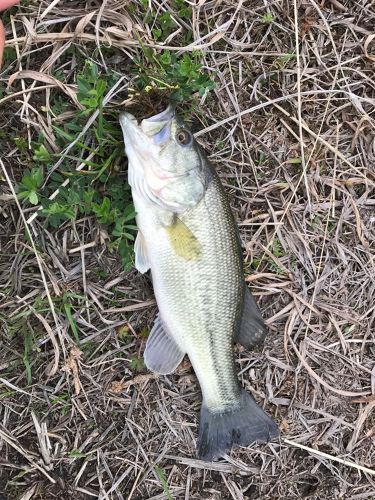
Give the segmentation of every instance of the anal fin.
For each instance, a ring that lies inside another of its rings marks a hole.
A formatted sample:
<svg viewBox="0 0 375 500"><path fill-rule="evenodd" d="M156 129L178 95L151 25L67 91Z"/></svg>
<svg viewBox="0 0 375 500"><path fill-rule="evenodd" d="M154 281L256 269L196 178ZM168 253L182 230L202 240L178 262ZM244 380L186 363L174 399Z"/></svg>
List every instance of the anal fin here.
<svg viewBox="0 0 375 500"><path fill-rule="evenodd" d="M253 347L261 344L264 340L267 333L267 328L265 324L260 311L250 291L245 284L244 304L240 328L237 338L235 340L242 345L247 348Z"/></svg>
<svg viewBox="0 0 375 500"><path fill-rule="evenodd" d="M173 372L181 362L185 354L180 348L167 329L159 314L158 315L148 338L144 355L144 360L148 369L156 373L163 374L169 374Z"/></svg>

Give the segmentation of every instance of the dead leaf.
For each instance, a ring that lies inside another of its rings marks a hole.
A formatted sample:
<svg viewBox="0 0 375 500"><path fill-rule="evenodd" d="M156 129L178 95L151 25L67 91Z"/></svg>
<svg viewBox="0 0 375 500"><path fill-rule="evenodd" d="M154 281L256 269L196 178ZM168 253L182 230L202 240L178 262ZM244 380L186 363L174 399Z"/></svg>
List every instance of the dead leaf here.
<svg viewBox="0 0 375 500"><path fill-rule="evenodd" d="M280 424L279 427L280 431L287 433L289 432L289 427L290 429L289 422L288 424L287 420L283 419Z"/></svg>
<svg viewBox="0 0 375 500"><path fill-rule="evenodd" d="M79 109L83 109L82 105L78 101L76 92L69 86L61 82L55 78L49 75L39 72L31 70L23 70L15 73L10 76L8 82L8 88L12 86L15 80L20 79L25 79L29 78L33 80L52 85L59 87L66 95L68 95Z"/></svg>
<svg viewBox="0 0 375 500"><path fill-rule="evenodd" d="M126 383L125 383L122 381L113 381L109 389L112 392L117 394L122 392L126 387Z"/></svg>
<svg viewBox="0 0 375 500"><path fill-rule="evenodd" d="M72 374L73 378L75 390L75 394L79 396L81 389L81 385L79 377L79 362L83 353L77 346L73 346L70 351L69 357L66 361L63 370L68 374Z"/></svg>
<svg viewBox="0 0 375 500"><path fill-rule="evenodd" d="M136 376L132 379L125 381L113 381L110 386L109 391L113 392L117 394L122 392L127 388L133 385L138 384L142 384L147 382L158 378L158 375L153 373L149 373L147 374L141 374Z"/></svg>
<svg viewBox="0 0 375 500"><path fill-rule="evenodd" d="M313 27L315 23L315 19L307 16L302 18L300 26L300 33L301 37L304 37L305 36L307 32L309 32L312 27Z"/></svg>
<svg viewBox="0 0 375 500"><path fill-rule="evenodd" d="M75 31L75 34L79 35L83 33L87 24L91 21L92 17L96 14L96 11L95 10L91 12L82 17L78 23L77 23Z"/></svg>

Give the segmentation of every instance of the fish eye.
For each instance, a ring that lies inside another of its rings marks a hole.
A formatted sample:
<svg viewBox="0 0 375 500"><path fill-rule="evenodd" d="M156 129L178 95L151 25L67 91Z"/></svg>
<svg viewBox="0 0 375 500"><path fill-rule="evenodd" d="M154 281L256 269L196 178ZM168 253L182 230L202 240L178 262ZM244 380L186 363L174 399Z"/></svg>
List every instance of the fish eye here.
<svg viewBox="0 0 375 500"><path fill-rule="evenodd" d="M175 137L176 137L177 142L181 145L185 146L190 144L192 141L192 134L187 130L182 128L178 130Z"/></svg>

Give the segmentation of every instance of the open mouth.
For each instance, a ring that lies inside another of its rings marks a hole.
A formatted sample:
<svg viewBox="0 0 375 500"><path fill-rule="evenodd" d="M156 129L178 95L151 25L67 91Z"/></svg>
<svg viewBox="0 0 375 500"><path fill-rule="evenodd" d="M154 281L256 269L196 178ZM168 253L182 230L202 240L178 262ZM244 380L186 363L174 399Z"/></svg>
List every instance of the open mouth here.
<svg viewBox="0 0 375 500"><path fill-rule="evenodd" d="M137 119L133 114L125 111L120 113L120 121L127 121L135 125L140 126L143 130L143 127L147 128L149 124L155 124L170 121L175 115L175 107L169 104L165 109L161 110L158 114L150 116L151 117L141 119Z"/></svg>
<svg viewBox="0 0 375 500"><path fill-rule="evenodd" d="M143 119L141 123L157 123L163 121L168 121L174 117L175 113L175 107L169 104L166 108L157 114L148 118Z"/></svg>
<svg viewBox="0 0 375 500"><path fill-rule="evenodd" d="M124 135L125 140L134 141L138 142L146 138L151 139L153 144L157 146L162 146L168 142L171 134L171 127L172 121L175 115L175 108L170 105L168 107L159 113L149 118L143 119L140 123L135 116L127 112L120 113L120 121Z"/></svg>

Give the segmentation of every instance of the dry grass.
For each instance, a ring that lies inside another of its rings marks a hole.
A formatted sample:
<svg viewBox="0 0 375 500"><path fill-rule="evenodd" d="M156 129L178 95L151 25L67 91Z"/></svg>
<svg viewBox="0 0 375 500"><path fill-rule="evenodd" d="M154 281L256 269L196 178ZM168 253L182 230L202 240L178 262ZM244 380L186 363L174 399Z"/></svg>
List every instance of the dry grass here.
<svg viewBox="0 0 375 500"><path fill-rule="evenodd" d="M81 2L60 0L30 3L13 11L7 44L16 49L16 58L0 73L1 82L13 81L11 92L0 97L3 174L0 216L0 492L6 498L195 499L375 499L375 366L374 362L375 286L375 227L374 7L369 1L232 1L201 1L194 3L192 21L180 21L165 43L172 50L182 52L201 47L208 72L215 71L216 88L213 97L201 98L201 112L195 116L199 140L216 164L240 225L248 280L268 321L270 332L263 350L237 353L240 379L281 426L281 442L234 451L227 459L208 465L194 459L200 397L199 388L188 361L173 376L157 378L149 374L137 375L130 362L144 350L143 327L150 326L156 311L149 278L123 271L117 256L106 251L104 230L88 216L62 225L54 232L47 230L37 216L28 225L29 237L24 233L34 209L20 209L11 191L25 167L10 137L15 130L29 142L42 131L51 150L57 151L52 125L69 117L52 116L50 101L59 92L78 107L75 75L76 61L65 54L70 47L123 74L123 80L108 96L106 104L120 110L124 99L116 93L129 83L128 67L142 45L159 48L138 10L131 12L124 2L116 0ZM65 291L83 294L86 302L73 314L82 342L78 348L60 304ZM180 31L190 22L194 42L181 47ZM153 9L173 11L173 2L150 1ZM28 358L33 382L26 382L25 346L30 341ZM61 82L52 76L63 68L66 79ZM126 325L126 337L118 329ZM90 130L92 118L83 134Z"/></svg>

